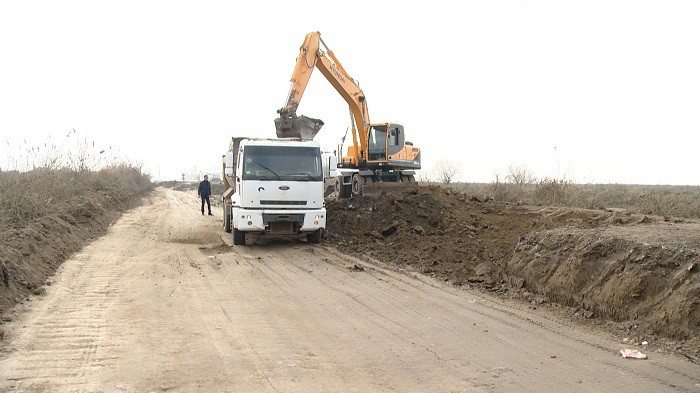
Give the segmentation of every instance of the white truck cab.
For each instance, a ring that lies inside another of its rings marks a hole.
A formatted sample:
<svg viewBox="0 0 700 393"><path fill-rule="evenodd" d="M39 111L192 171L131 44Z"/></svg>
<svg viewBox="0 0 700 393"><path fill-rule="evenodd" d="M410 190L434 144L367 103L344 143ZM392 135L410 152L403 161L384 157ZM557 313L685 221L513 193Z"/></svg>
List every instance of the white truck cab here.
<svg viewBox="0 0 700 393"><path fill-rule="evenodd" d="M310 243L318 243L326 223L326 210L324 204L324 179L320 147L316 142L293 139L269 139L233 138L228 151L223 157L224 182L228 188L223 196L224 214L224 225L228 233L233 231L233 243L237 245L245 244L246 233L284 235L305 235Z"/></svg>

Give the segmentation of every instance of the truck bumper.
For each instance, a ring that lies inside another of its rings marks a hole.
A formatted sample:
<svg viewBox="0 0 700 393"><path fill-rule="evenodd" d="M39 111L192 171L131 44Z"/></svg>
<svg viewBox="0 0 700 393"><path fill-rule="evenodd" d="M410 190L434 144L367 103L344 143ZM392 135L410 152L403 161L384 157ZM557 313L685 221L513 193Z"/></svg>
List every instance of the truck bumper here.
<svg viewBox="0 0 700 393"><path fill-rule="evenodd" d="M295 232L309 232L325 228L326 222L326 208L310 210L295 210L269 209L253 210L234 207L232 210L232 219L233 227L240 231L253 232L263 232L270 229L270 224L276 222L294 222Z"/></svg>

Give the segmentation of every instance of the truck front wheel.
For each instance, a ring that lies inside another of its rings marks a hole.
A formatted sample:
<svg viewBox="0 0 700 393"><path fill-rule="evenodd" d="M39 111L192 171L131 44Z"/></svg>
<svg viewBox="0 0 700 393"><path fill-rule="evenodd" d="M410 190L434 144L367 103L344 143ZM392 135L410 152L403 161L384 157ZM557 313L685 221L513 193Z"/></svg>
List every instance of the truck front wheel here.
<svg viewBox="0 0 700 393"><path fill-rule="evenodd" d="M317 244L320 242L321 236L321 229L319 229L315 231L308 234L307 235L307 241L308 243Z"/></svg>
<svg viewBox="0 0 700 393"><path fill-rule="evenodd" d="M231 233L232 229L231 222L231 212L229 209L228 212L225 206L224 209L224 222L225 232L227 233Z"/></svg>
<svg viewBox="0 0 700 393"><path fill-rule="evenodd" d="M234 245L245 245L245 232L239 231L238 229L234 228L233 229L233 241Z"/></svg>

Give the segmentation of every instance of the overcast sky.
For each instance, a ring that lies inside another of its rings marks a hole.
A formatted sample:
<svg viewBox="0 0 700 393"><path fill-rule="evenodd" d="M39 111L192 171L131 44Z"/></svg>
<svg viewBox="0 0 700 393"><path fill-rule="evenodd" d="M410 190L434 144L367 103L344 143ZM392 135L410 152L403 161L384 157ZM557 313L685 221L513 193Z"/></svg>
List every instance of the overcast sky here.
<svg viewBox="0 0 700 393"><path fill-rule="evenodd" d="M317 30L367 95L371 121L403 123L409 140L422 149L424 167L428 172L441 157L456 161L461 168L459 180L488 182L511 165L526 165L537 175L563 178L584 183L700 184L700 1L444 1L414 2L373 0L344 3L327 1L191 2L166 1L0 2L0 168L20 143L37 144L62 138L72 129L101 149L110 146L131 160L140 160L155 178L174 179L193 168L217 172L231 136L275 137L273 118L286 99L291 73L305 34ZM350 125L347 105L318 71L314 73L297 113L323 119L326 124L316 139L327 149L333 150Z"/></svg>

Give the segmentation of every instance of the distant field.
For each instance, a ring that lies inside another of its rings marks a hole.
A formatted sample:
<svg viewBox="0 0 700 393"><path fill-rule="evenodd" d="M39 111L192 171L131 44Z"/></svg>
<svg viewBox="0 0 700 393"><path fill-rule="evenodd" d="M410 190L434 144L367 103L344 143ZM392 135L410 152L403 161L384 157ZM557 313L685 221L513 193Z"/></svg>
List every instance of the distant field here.
<svg viewBox="0 0 700 393"><path fill-rule="evenodd" d="M547 205L564 206L594 209L625 209L635 213L665 216L669 217L700 218L700 186L635 185L613 184L575 184L564 182L550 181L537 184L530 184L520 185L509 183L455 183L448 185L455 189L480 199L491 199L502 202L523 203L533 205Z"/></svg>

